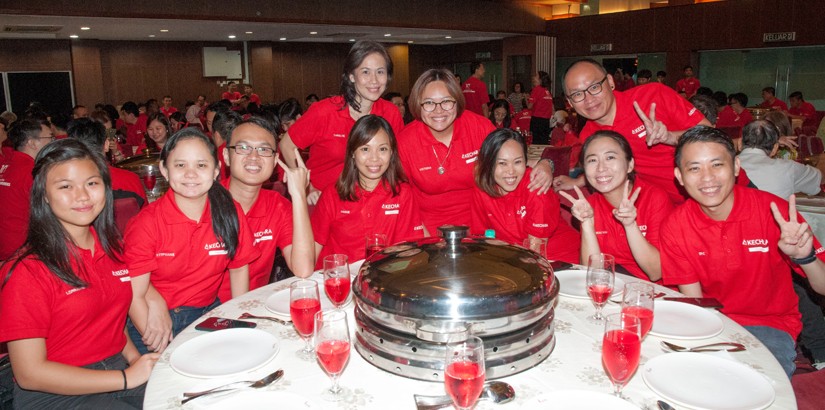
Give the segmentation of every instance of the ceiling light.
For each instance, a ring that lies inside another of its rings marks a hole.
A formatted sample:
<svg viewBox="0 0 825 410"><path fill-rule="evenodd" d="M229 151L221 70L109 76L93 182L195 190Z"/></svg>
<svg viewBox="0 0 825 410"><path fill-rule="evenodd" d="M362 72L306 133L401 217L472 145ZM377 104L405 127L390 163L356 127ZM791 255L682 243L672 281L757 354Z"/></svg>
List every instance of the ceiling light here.
<svg viewBox="0 0 825 410"><path fill-rule="evenodd" d="M391 37L391 33L387 33L383 35L385 36L383 37Z"/></svg>
<svg viewBox="0 0 825 410"><path fill-rule="evenodd" d="M253 32L251 31L246 31L245 34L253 34Z"/></svg>
<svg viewBox="0 0 825 410"><path fill-rule="evenodd" d="M90 30L90 27L81 27L80 29L85 31L86 30Z"/></svg>
<svg viewBox="0 0 825 410"><path fill-rule="evenodd" d="M165 32L169 32L169 30L167 29L160 29L160 32L167 33Z"/></svg>
<svg viewBox="0 0 825 410"><path fill-rule="evenodd" d="M153 38L156 36L153 34L152 34L147 37Z"/></svg>
<svg viewBox="0 0 825 410"><path fill-rule="evenodd" d="M445 39L452 39L452 37L450 36L445 36Z"/></svg>
<svg viewBox="0 0 825 410"><path fill-rule="evenodd" d="M350 42L354 42L357 40L353 39L349 39Z"/></svg>
<svg viewBox="0 0 825 410"><path fill-rule="evenodd" d="M318 33L317 31L313 31L308 34L313 35L319 34Z"/></svg>
<svg viewBox="0 0 825 410"><path fill-rule="evenodd" d="M233 39L237 38L236 37L235 35L229 35L228 38Z"/></svg>
<svg viewBox="0 0 825 410"><path fill-rule="evenodd" d="M287 39L286 37L282 37L278 40L283 41L287 40Z"/></svg>
<svg viewBox="0 0 825 410"><path fill-rule="evenodd" d="M79 38L79 36L77 35L71 35L68 37L75 39Z"/></svg>
<svg viewBox="0 0 825 410"><path fill-rule="evenodd" d="M413 44L415 42L411 40L410 39L407 43L409 44Z"/></svg>

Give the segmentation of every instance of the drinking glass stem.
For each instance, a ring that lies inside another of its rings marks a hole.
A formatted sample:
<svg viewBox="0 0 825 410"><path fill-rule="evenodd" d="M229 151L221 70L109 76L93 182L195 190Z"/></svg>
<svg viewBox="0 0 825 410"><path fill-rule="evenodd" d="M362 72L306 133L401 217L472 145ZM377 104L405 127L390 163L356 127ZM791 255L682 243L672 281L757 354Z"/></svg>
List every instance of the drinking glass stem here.
<svg viewBox="0 0 825 410"><path fill-rule="evenodd" d="M313 350L312 342L312 338L311 337L307 337L301 336L305 343L305 345L303 351L308 354L312 352Z"/></svg>
<svg viewBox="0 0 825 410"><path fill-rule="evenodd" d="M330 393L336 395L340 393L341 389L338 383L338 381L340 374L335 374L337 375L330 375L330 377L332 381L332 385L330 389L329 388Z"/></svg>

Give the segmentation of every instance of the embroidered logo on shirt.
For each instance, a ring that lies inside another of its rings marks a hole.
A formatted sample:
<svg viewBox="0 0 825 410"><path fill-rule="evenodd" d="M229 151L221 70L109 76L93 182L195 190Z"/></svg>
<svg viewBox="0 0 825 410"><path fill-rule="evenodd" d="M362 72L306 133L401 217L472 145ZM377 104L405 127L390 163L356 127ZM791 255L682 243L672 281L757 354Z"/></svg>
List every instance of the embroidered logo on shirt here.
<svg viewBox="0 0 825 410"><path fill-rule="evenodd" d="M347 135L339 133L333 133L332 135L333 137L342 138L346 138L347 136Z"/></svg>
<svg viewBox="0 0 825 410"><path fill-rule="evenodd" d="M65 292L65 296L66 294L67 296L79 291L87 289L84 287L80 287L82 288L74 288L69 290Z"/></svg>
<svg viewBox="0 0 825 410"><path fill-rule="evenodd" d="M400 204L396 203L394 204L382 204L382 209L384 209L384 214L386 215L390 215L399 214L400 208Z"/></svg>
<svg viewBox="0 0 825 410"><path fill-rule="evenodd" d="M642 138L646 136L647 133L644 125L641 125L633 130L632 129L632 134L634 135L638 134L637 136L638 138Z"/></svg>
<svg viewBox="0 0 825 410"><path fill-rule="evenodd" d="M131 280L132 279L128 276L129 270L127 269L122 269L120 270L112 271L112 275L119 278L121 282L130 282Z"/></svg>
<svg viewBox="0 0 825 410"><path fill-rule="evenodd" d="M426 170L430 170L433 168L429 166L427 166L425 167L419 168L419 172L428 171Z"/></svg>
<svg viewBox="0 0 825 410"><path fill-rule="evenodd" d="M340 212L342 214L350 214L350 210L345 209L341 209Z"/></svg>
<svg viewBox="0 0 825 410"><path fill-rule="evenodd" d="M547 228L548 226L548 224L532 224L533 227L538 228Z"/></svg>
<svg viewBox="0 0 825 410"><path fill-rule="evenodd" d="M478 155L479 150L477 150L470 152L466 153L461 156L462 159L467 159Z"/></svg>
<svg viewBox="0 0 825 410"><path fill-rule="evenodd" d="M695 107L693 108L688 112L688 116L692 116L697 110Z"/></svg>
<svg viewBox="0 0 825 410"><path fill-rule="evenodd" d="M175 253L165 252L158 252L157 254L156 252L156 257L174 257L175 255Z"/></svg>
<svg viewBox="0 0 825 410"><path fill-rule="evenodd" d="M522 218L524 218L526 215L526 206L522 205L516 213L517 214Z"/></svg>
<svg viewBox="0 0 825 410"><path fill-rule="evenodd" d="M3 164L5 165L0 166L0 174L1 174L5 173L9 166L8 164Z"/></svg>
<svg viewBox="0 0 825 410"><path fill-rule="evenodd" d="M204 249L208 251L208 256L223 255L227 255L228 251L224 249L226 243L220 242L216 242L214 243L204 245Z"/></svg>
<svg viewBox="0 0 825 410"><path fill-rule="evenodd" d="M643 236L644 237L646 237L647 226L645 225L638 225L638 229L639 229Z"/></svg>
<svg viewBox="0 0 825 410"><path fill-rule="evenodd" d="M269 241L273 240L272 231L268 228L267 228L262 231L257 232L253 235L255 239L254 238L253 246L258 244L260 242L265 241Z"/></svg>
<svg viewBox="0 0 825 410"><path fill-rule="evenodd" d="M758 252L767 253L769 249L768 246L769 243L767 239L744 239L742 243L743 246L747 246L749 252Z"/></svg>

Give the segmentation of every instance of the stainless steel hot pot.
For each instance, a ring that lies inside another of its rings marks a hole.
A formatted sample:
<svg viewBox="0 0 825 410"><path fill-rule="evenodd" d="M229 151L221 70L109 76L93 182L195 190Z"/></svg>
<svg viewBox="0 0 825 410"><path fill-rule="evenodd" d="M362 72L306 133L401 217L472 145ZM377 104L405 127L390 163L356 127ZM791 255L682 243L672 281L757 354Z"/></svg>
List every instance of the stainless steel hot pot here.
<svg viewBox="0 0 825 410"><path fill-rule="evenodd" d="M511 375L537 365L551 353L555 344L553 321L558 288L551 263L534 252L493 239L467 237L467 227L446 226L441 228L443 238L428 238L389 247L369 258L361 268L354 284L356 331L355 347L366 360L378 367L401 376L424 380L443 381L445 343L464 340L471 335L482 337L485 344L487 379L493 379Z"/></svg>
<svg viewBox="0 0 825 410"><path fill-rule="evenodd" d="M116 167L133 172L139 176L150 201L158 198L169 189L168 181L161 174L159 166L159 152L147 152L122 160L114 165ZM155 184L152 190L147 189L146 184L146 176L153 176L155 179Z"/></svg>

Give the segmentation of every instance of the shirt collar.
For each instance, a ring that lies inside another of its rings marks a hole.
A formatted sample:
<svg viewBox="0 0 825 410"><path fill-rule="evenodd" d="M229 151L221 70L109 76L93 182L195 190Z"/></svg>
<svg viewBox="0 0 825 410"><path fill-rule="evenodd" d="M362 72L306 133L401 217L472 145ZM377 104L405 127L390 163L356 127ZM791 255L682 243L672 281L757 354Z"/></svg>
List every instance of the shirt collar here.
<svg viewBox="0 0 825 410"><path fill-rule="evenodd" d="M194 221L187 217L179 208L176 202L174 192L170 189L158 200L162 219L168 224L202 223L202 222L211 217L209 200L207 199L204 209L199 221Z"/></svg>

